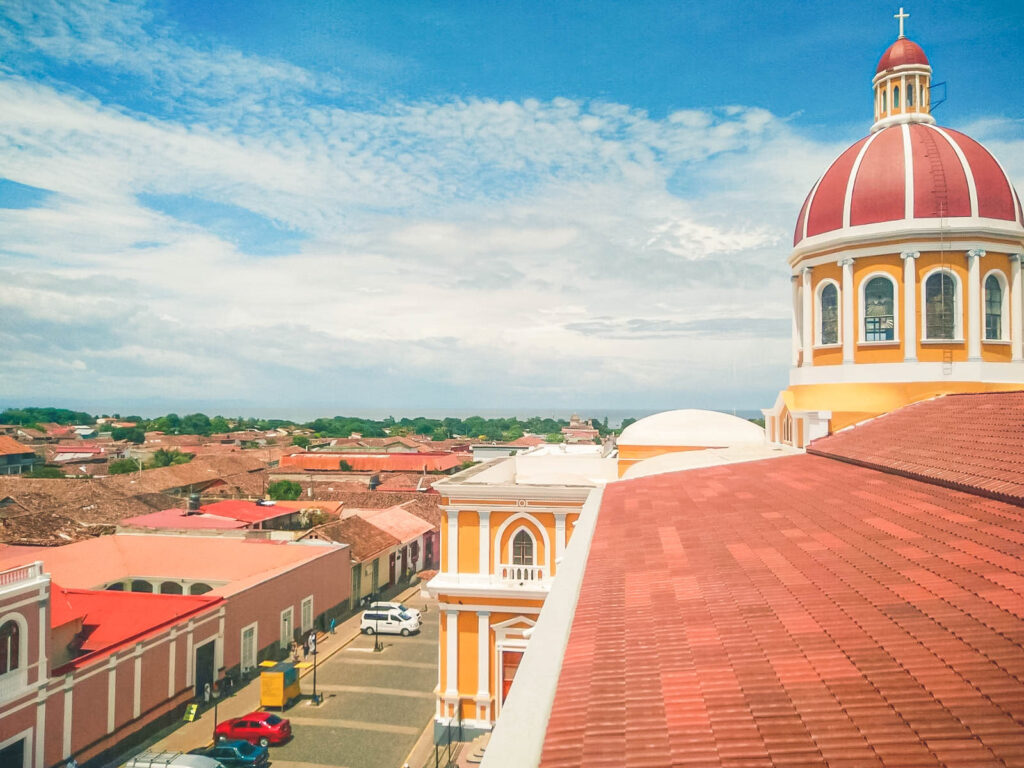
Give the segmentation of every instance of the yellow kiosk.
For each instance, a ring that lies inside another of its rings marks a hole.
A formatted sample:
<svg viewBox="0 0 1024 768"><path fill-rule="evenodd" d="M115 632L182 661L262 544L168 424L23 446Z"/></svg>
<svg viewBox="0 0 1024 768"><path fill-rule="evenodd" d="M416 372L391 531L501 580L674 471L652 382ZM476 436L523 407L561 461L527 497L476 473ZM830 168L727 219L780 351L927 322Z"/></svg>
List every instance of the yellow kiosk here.
<svg viewBox="0 0 1024 768"><path fill-rule="evenodd" d="M298 671L295 664L287 661L275 662L266 661L261 664L264 668L261 673L261 693L260 704L261 708L277 707L283 709L293 700L299 697L301 693Z"/></svg>

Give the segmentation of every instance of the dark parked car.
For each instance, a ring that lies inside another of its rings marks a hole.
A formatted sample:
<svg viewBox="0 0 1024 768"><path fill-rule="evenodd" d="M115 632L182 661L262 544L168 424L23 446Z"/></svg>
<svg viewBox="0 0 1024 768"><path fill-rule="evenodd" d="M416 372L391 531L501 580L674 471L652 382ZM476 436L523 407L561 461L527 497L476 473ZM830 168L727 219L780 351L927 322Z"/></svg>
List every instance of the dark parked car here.
<svg viewBox="0 0 1024 768"><path fill-rule="evenodd" d="M226 767L240 766L260 768L269 764L269 754L266 746L257 746L243 740L228 740L219 742L212 747L194 750L190 753L206 756L216 760Z"/></svg>
<svg viewBox="0 0 1024 768"><path fill-rule="evenodd" d="M273 713L256 711L240 717L226 720L217 725L214 732L214 742L220 742L228 740L242 740L265 747L272 744L281 744L288 740L291 735L290 721Z"/></svg>

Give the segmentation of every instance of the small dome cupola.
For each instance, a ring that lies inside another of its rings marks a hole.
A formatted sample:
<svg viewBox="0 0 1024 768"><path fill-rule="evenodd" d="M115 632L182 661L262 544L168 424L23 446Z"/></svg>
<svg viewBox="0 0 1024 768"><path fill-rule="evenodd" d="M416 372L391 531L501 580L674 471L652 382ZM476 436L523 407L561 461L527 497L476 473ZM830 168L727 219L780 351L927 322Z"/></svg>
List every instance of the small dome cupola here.
<svg viewBox="0 0 1024 768"><path fill-rule="evenodd" d="M935 123L930 113L930 82L932 71L927 58L920 46L907 38L904 33L904 21L911 15L904 13L902 6L899 13L893 16L899 21L899 37L885 52L879 62L873 82L875 122L871 129L872 133L892 125L904 123Z"/></svg>

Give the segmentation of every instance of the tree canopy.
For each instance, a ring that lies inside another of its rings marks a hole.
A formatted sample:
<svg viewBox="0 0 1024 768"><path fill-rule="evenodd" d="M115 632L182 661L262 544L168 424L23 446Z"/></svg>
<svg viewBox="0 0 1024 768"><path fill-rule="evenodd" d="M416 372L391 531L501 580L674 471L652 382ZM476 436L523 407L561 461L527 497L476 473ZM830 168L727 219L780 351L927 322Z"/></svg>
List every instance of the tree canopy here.
<svg viewBox="0 0 1024 768"><path fill-rule="evenodd" d="M8 408L0 413L0 423L23 425L30 425L42 423L55 423L65 425L91 425L95 423L95 418L87 413L60 408L44 407L27 407L18 409Z"/></svg>
<svg viewBox="0 0 1024 768"><path fill-rule="evenodd" d="M289 480L279 480L269 484L267 488L267 492L270 498L274 500L296 500L301 494L302 490L301 485L297 482Z"/></svg>

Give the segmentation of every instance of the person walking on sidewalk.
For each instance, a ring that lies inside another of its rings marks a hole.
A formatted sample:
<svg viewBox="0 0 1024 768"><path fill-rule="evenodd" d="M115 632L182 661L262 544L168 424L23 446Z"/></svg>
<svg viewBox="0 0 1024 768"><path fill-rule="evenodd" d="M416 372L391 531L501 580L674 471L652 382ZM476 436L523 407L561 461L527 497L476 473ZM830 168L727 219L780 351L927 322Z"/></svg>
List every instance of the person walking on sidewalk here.
<svg viewBox="0 0 1024 768"><path fill-rule="evenodd" d="M336 621L335 617L330 618L329 626L330 634L335 635Z"/></svg>

